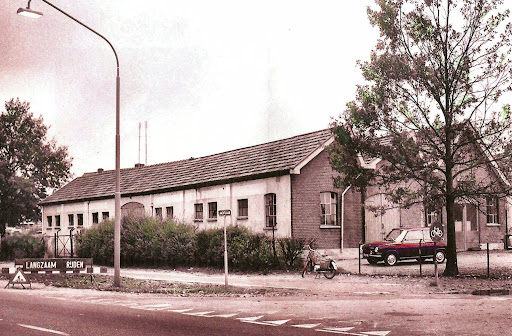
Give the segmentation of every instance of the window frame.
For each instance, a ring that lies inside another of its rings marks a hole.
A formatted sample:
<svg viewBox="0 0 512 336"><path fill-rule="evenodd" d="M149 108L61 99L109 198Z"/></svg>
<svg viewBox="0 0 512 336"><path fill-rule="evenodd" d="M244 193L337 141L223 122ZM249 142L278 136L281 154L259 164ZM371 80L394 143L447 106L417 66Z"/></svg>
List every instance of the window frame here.
<svg viewBox="0 0 512 336"><path fill-rule="evenodd" d="M53 216L47 216L47 228L52 228L53 224Z"/></svg>
<svg viewBox="0 0 512 336"><path fill-rule="evenodd" d="M489 226L500 226L499 219L499 201L498 197L492 196L488 196L490 197L486 197L486 225Z"/></svg>
<svg viewBox="0 0 512 336"><path fill-rule="evenodd" d="M248 219L248 199L246 198L244 199L238 199L237 202L238 211L237 214L237 219Z"/></svg>
<svg viewBox="0 0 512 336"><path fill-rule="evenodd" d="M83 227L84 223L84 221L83 214L79 213L81 214L77 214L77 227Z"/></svg>
<svg viewBox="0 0 512 336"><path fill-rule="evenodd" d="M55 215L55 228L60 228L61 226L61 224L60 215Z"/></svg>
<svg viewBox="0 0 512 336"><path fill-rule="evenodd" d="M217 202L208 202L208 220L212 221L217 220L218 211Z"/></svg>
<svg viewBox="0 0 512 336"><path fill-rule="evenodd" d="M173 206L167 206L166 209L166 218L173 219L174 217L174 213Z"/></svg>
<svg viewBox="0 0 512 336"><path fill-rule="evenodd" d="M321 217L321 221L320 226L323 227L336 227L336 228L340 227L338 216L339 211L338 206L338 193L330 191L320 192L320 199ZM331 218L331 222L327 223L327 217ZM328 195L328 200L325 199L324 195ZM334 225L332 222L332 218L334 218ZM327 208L329 209L329 213L326 212ZM334 200L333 198L334 195ZM333 211L334 208L334 213Z"/></svg>
<svg viewBox="0 0 512 336"><path fill-rule="evenodd" d="M74 214L68 214L68 226L70 227L74 227Z"/></svg>
<svg viewBox="0 0 512 336"><path fill-rule="evenodd" d="M277 197L275 193L268 193L264 195L265 215L265 228L268 229L275 229L277 225Z"/></svg>
<svg viewBox="0 0 512 336"><path fill-rule="evenodd" d="M203 203L195 203L194 206L194 221L203 221L204 217L204 208Z"/></svg>
<svg viewBox="0 0 512 336"><path fill-rule="evenodd" d="M99 224L99 212L93 212L92 215L92 222L93 226L95 224Z"/></svg>
<svg viewBox="0 0 512 336"><path fill-rule="evenodd" d="M103 211L102 214L102 221L108 220L110 219L109 212L107 211Z"/></svg>
<svg viewBox="0 0 512 336"><path fill-rule="evenodd" d="M158 218L162 219L163 217L162 207L157 207L153 210L155 210L155 217Z"/></svg>

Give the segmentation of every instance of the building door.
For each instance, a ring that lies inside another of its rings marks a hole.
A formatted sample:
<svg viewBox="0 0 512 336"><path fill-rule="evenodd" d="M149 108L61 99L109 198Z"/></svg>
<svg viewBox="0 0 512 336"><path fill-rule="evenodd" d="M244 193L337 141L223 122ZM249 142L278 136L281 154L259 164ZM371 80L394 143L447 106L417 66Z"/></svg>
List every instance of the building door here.
<svg viewBox="0 0 512 336"><path fill-rule="evenodd" d="M382 192L367 197L365 204L365 216L366 224L365 228L366 242L377 241L382 240L393 228L397 228L401 226L400 217L400 208L395 204L389 201Z"/></svg>
<svg viewBox="0 0 512 336"><path fill-rule="evenodd" d="M141 217L145 215L145 209L143 204L136 202L131 202L124 204L121 208L121 217L129 216L132 217Z"/></svg>
<svg viewBox="0 0 512 336"><path fill-rule="evenodd" d="M476 206L468 203L466 204L455 204L454 212L455 220L456 238L457 250L466 250L475 249L479 247L479 240L477 216L477 210Z"/></svg>

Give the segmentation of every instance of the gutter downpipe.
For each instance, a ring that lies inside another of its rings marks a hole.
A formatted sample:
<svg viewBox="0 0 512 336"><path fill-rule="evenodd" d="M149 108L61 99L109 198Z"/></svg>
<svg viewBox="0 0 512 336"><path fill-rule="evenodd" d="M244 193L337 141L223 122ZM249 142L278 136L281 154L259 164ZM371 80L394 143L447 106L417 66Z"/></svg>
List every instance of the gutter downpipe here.
<svg viewBox="0 0 512 336"><path fill-rule="evenodd" d="M349 187L346 187L342 194L342 198L341 217L341 231L340 238L341 242L340 247L341 247L340 251L341 253L343 252L344 242L344 218L345 196L346 192L351 188L351 186L347 186Z"/></svg>

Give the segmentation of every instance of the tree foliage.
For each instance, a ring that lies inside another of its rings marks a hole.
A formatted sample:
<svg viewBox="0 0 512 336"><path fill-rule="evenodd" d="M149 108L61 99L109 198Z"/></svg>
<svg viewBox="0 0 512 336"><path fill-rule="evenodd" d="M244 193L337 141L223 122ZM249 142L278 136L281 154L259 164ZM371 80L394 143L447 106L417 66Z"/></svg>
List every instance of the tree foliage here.
<svg viewBox="0 0 512 336"><path fill-rule="evenodd" d="M359 181L354 181L354 175L341 177L341 182L385 186L390 199L405 206L423 202L426 206L445 207L447 212L448 259L445 275L458 274L453 209L456 199L477 204L484 196L493 195L501 197L510 193L510 187L496 168L510 168L510 135L511 125L510 104L503 105L503 94L511 90L511 62L510 58L512 29L508 21L509 9L500 12L503 0L376 0L377 9L368 8L369 22L380 30L380 38L368 61L359 64L367 84L358 86L355 100L347 104L347 109L332 125L336 140L331 153L332 164L342 173L365 173ZM378 169L367 171L360 166L357 158L380 158L385 162ZM482 169L494 176L494 180L479 178L477 172Z"/></svg>
<svg viewBox="0 0 512 336"><path fill-rule="evenodd" d="M25 221L35 221L39 219L40 213L37 203L48 195L49 190L60 187L70 176L71 159L68 155L67 148L58 145L53 141L47 141L47 134L48 128L44 124L42 117L36 118L30 111L30 106L28 102L22 102L18 99L11 99L5 103L5 112L0 113L0 234L4 236L6 224L12 226Z"/></svg>

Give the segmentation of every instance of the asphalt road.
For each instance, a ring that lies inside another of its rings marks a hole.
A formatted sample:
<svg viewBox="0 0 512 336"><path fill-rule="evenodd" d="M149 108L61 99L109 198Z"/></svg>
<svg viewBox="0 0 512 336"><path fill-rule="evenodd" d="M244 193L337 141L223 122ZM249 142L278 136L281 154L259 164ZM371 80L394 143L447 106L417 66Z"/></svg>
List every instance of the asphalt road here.
<svg viewBox="0 0 512 336"><path fill-rule="evenodd" d="M478 335L511 335L510 318L512 301L510 297L478 297L467 295L400 296L366 293L339 297L310 295L275 298L271 297L173 297L162 295L143 295L63 289L40 290L2 289L0 293L0 335L158 335L320 335L335 334L361 336Z"/></svg>
<svg viewBox="0 0 512 336"><path fill-rule="evenodd" d="M0 296L0 335L128 335L132 336L143 335L263 335L269 334L271 327L273 335L314 335L316 331L300 328L275 328L275 326L249 322L220 316L211 318L207 318L200 315L188 315L183 312L175 312L168 310L164 304L139 306L139 309L112 303L102 304L94 301L64 300L41 296L29 296L25 293L11 291Z"/></svg>

